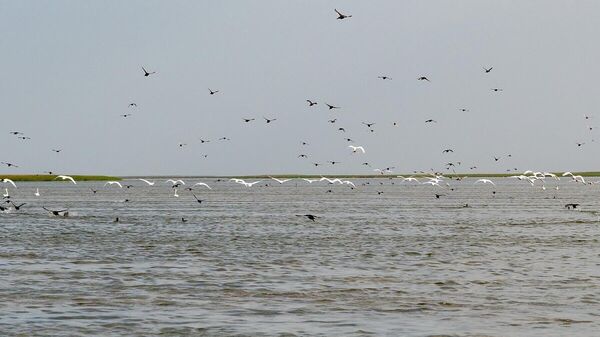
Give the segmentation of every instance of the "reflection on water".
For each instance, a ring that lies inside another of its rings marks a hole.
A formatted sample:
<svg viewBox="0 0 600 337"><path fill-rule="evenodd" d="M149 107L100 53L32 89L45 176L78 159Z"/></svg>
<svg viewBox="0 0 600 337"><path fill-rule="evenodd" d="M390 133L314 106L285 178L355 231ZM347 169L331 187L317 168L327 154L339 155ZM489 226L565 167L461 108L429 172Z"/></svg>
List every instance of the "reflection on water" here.
<svg viewBox="0 0 600 337"><path fill-rule="evenodd" d="M591 336L600 331L600 245L599 214L600 187L561 181L559 190L548 180L546 190L508 179L496 179L497 186L473 184L473 180L450 183L454 190L381 179L356 181L357 188L299 181L246 188L238 184L201 180L211 183L213 190L198 188L193 192L204 201L200 204L180 186L178 199L167 184L151 187L135 180L131 189L103 188L101 183L22 183L11 193L14 200L27 203L19 212L0 213L0 335L81 336L86 335L125 336L232 336ZM70 209L70 218L52 217L40 207ZM562 206L570 202L582 204L582 211L568 211ZM297 215L310 214L321 217L314 222ZM42 197L33 196L38 186ZM95 196L88 187L100 189Z"/></svg>

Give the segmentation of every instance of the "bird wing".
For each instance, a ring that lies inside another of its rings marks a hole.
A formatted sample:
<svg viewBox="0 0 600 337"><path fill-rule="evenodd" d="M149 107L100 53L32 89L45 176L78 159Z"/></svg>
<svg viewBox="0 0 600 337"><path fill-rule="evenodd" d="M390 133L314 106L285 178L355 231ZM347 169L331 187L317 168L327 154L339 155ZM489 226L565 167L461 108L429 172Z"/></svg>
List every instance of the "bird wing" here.
<svg viewBox="0 0 600 337"><path fill-rule="evenodd" d="M334 10L338 15L343 16L337 9L334 9Z"/></svg>
<svg viewBox="0 0 600 337"><path fill-rule="evenodd" d="M201 182L197 182L199 183L194 184L194 186L198 185L207 187L208 189L212 189L208 184Z"/></svg>
<svg viewBox="0 0 600 337"><path fill-rule="evenodd" d="M4 183L8 183L12 184L16 189L17 187L13 180L6 178L7 179L3 179L3 180Z"/></svg>

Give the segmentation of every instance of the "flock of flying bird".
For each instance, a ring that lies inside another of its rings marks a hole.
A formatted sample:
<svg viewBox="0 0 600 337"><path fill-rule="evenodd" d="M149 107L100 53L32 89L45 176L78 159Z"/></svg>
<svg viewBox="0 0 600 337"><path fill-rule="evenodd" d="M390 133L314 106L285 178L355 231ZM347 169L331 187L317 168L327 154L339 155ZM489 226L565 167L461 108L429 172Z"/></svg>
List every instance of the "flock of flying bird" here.
<svg viewBox="0 0 600 337"><path fill-rule="evenodd" d="M451 161L444 164L445 173L431 169L427 171L413 171L416 176L397 176L402 182L423 184L453 190L449 180L461 180L465 178L457 175L456 168L463 163L459 161ZM511 176L512 178L527 182L532 186L541 185L541 189L546 189L546 178L560 180L558 175L548 172L540 172L526 171L522 174ZM343 134L350 154L358 156L366 154L367 150L361 145L355 144L353 139L346 136L346 128L340 126L335 130ZM193 192L193 187L202 187L212 189L208 184L201 182L196 183L191 187L184 187L185 182L181 180L170 179L165 182L170 184L173 189L173 197L179 197L178 188L184 188L188 191ZM3 196L6 205L0 205L0 212L20 210L26 203L17 204L12 200L7 187ZM351 180L333 179L322 177L317 179L303 179L306 183L323 182L344 185L353 189L357 187ZM561 177L569 177L574 183L591 184L582 177L569 172L565 172ZM233 178L229 181L250 188L264 181L260 180L250 182L237 178ZM43 206L44 210L55 216L69 216L68 209L52 210ZM105 187L132 188L133 185L124 184L118 181L109 181L104 184ZM370 168L375 172L382 174L391 174L396 167ZM20 131L10 131L13 135L24 142L32 139ZM366 127L369 133L374 133L376 123L371 121L363 121L362 125ZM338 20L346 20L352 18L352 15L345 14L334 8ZM342 110L341 106L323 102L328 111ZM306 100L307 108L317 107L320 102L311 98ZM277 118L261 116L266 125L276 124ZM149 77L155 75L157 71L149 71L142 65L143 77ZM495 186L494 182L488 179L477 179L474 184L488 184ZM74 178L64 175L58 175L55 179L62 179L77 184ZM512 158L511 153L504 156L492 156L494 163L506 158ZM300 159L310 159L312 155L303 151L296 156ZM8 184L13 189L18 187L11 179L3 179L1 183ZM251 123L256 121L258 117L243 117L242 123ZM270 177L272 181L281 184L288 182L293 179L281 179ZM212 96L222 94L221 90L214 90L208 87L208 94ZM10 162L0 162L8 168L20 168L17 164ZM380 75L376 78L383 81L393 81L392 77L385 75ZM432 81L426 76L418 76L416 80L427 83ZM152 187L157 182L144 179L138 180ZM444 155L454 153L454 149L447 148L440 151ZM489 74L493 71L493 67L483 67L483 74ZM310 214L302 215L314 222L318 217ZM333 125L338 123L338 118L331 118L326 122ZM438 123L435 119L425 119L424 124L431 124ZM503 88L491 88L492 93L503 93ZM119 115L123 118L133 117L133 113L129 112ZM318 167L324 165L324 163L311 161L311 166ZM576 209L578 205L571 203L564 206L570 209ZM134 109L138 106L136 102L130 102L127 107ZM324 161L331 165L341 164L336 160ZM52 147L51 151L59 154L64 150ZM588 142L581 141L574 143L580 148ZM200 138L200 144L206 144L212 140ZM202 199L191 193L197 203L202 203ZM180 142L176 145L181 148L186 147L188 143ZM218 141L230 141L230 137L220 137ZM515 172L519 169L510 167L506 172ZM306 141L300 141L303 148L310 144ZM364 161L361 165L371 167L370 162ZM458 109L463 112L469 112L468 108L463 107ZM468 170L476 170L477 166L471 165ZM440 198L443 194L435 193L435 198ZM34 196L39 197L40 193L38 188ZM589 116L584 116L586 121L592 118ZM392 122L392 126L397 126L398 122ZM595 127L588 126L591 132ZM44 173L53 174L52 170ZM91 189L94 194L98 191ZM376 193L383 194L382 190ZM114 220L119 222L119 217ZM559 189L558 184L554 188ZM328 194L333 192L329 189Z"/></svg>

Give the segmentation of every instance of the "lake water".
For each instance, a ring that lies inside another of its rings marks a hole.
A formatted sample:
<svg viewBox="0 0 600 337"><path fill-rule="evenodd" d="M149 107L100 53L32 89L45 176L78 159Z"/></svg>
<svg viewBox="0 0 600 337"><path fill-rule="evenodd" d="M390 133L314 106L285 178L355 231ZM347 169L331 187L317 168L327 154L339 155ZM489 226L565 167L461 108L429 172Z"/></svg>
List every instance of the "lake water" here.
<svg viewBox="0 0 600 337"><path fill-rule="evenodd" d="M493 179L498 186L473 184L474 178L451 183L453 190L385 179L353 180L358 188L294 180L281 185L271 182L249 188L233 183L188 177L187 186L200 180L211 184L213 191L197 186L193 192L204 201L200 204L180 186L178 199L162 179L152 188L139 181L124 181L134 188L103 187L103 183L22 183L10 191L15 203L27 202L20 210L0 214L0 335L5 336L500 336L598 336L600 330L600 187L561 180L557 191L555 180L547 180L546 190L508 179ZM50 216L41 206L53 209L69 208L70 218ZM581 211L565 210L565 203L581 203ZM320 217L314 222L300 215L311 213ZM42 195L34 198L36 187Z"/></svg>

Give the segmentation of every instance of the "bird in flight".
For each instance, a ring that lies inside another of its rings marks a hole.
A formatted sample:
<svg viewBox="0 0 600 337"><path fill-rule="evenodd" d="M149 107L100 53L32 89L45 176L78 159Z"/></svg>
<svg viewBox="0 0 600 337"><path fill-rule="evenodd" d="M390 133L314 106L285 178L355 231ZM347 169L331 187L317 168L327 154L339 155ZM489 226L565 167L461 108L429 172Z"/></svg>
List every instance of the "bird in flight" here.
<svg viewBox="0 0 600 337"><path fill-rule="evenodd" d="M387 76L378 76L379 79L386 80L392 80L392 78Z"/></svg>
<svg viewBox="0 0 600 337"><path fill-rule="evenodd" d="M363 122L361 123L365 125L369 128L370 128L377 123L369 123Z"/></svg>
<svg viewBox="0 0 600 337"><path fill-rule="evenodd" d="M70 176L62 175L60 175L56 177L55 180L58 179L66 180L70 180L73 184L76 184L75 180Z"/></svg>
<svg viewBox="0 0 600 337"><path fill-rule="evenodd" d="M275 118L271 119L269 119L265 117L263 117L265 120L267 124L268 124L278 119Z"/></svg>
<svg viewBox="0 0 600 337"><path fill-rule="evenodd" d="M133 102L128 105L130 107L137 107L137 104Z"/></svg>
<svg viewBox="0 0 600 337"><path fill-rule="evenodd" d="M318 104L317 102L313 102L313 101L307 99L306 101L309 103L309 106L313 106Z"/></svg>
<svg viewBox="0 0 600 337"><path fill-rule="evenodd" d="M334 106L327 103L324 103L328 106L329 110L336 109L340 109L340 107Z"/></svg>
<svg viewBox="0 0 600 337"><path fill-rule="evenodd" d="M20 167L16 165L8 162L0 162L2 164L7 165L7 167L13 167L17 168Z"/></svg>
<svg viewBox="0 0 600 337"><path fill-rule="evenodd" d="M485 73L490 73L493 68L494 67L491 67L488 69L484 67L483 68L485 71Z"/></svg>
<svg viewBox="0 0 600 337"><path fill-rule="evenodd" d="M144 72L144 76L147 77L151 75L157 73L155 72L148 72L142 65L142 69Z"/></svg>
<svg viewBox="0 0 600 337"><path fill-rule="evenodd" d="M198 203L202 203L203 200L199 199L195 194L192 194Z"/></svg>
<svg viewBox="0 0 600 337"><path fill-rule="evenodd" d="M469 110L465 108L460 108L458 109L462 112L468 112Z"/></svg>
<svg viewBox="0 0 600 337"><path fill-rule="evenodd" d="M501 92L504 90L500 88L492 88L491 90L495 92Z"/></svg>
<svg viewBox="0 0 600 337"><path fill-rule="evenodd" d="M301 216L305 217L310 220L314 222L315 222L318 217L314 215L310 214L306 214L304 215L299 215L297 216Z"/></svg>
<svg viewBox="0 0 600 337"><path fill-rule="evenodd" d="M441 152L444 153L455 152L451 149L446 149Z"/></svg>
<svg viewBox="0 0 600 337"><path fill-rule="evenodd" d="M149 186L153 186L155 183L155 182L140 178L138 180L142 181L149 185Z"/></svg>
<svg viewBox="0 0 600 337"><path fill-rule="evenodd" d="M248 123L255 120L254 118L246 119L248 118L243 118L243 121L246 123Z"/></svg>
<svg viewBox="0 0 600 337"><path fill-rule="evenodd" d="M424 122L426 123L436 123L438 122L432 119L429 119Z"/></svg>
<svg viewBox="0 0 600 337"><path fill-rule="evenodd" d="M10 133L10 134L17 135L23 135L23 133L18 131L13 131L11 132ZM587 117L586 118L587 120Z"/></svg>
<svg viewBox="0 0 600 337"><path fill-rule="evenodd" d="M584 143L586 142L578 143L580 142L576 143L578 147L580 147L586 144Z"/></svg>
<svg viewBox="0 0 600 337"><path fill-rule="evenodd" d="M59 153L63 150L61 149L52 149L52 151L56 153Z"/></svg>
<svg viewBox="0 0 600 337"><path fill-rule="evenodd" d="M126 118L132 115L133 114L123 114L119 116Z"/></svg>
<svg viewBox="0 0 600 337"><path fill-rule="evenodd" d="M365 151L364 148L361 146L355 146L349 145L349 148L351 148L353 153L356 153L359 149L364 155Z"/></svg>
<svg viewBox="0 0 600 337"><path fill-rule="evenodd" d="M213 95L219 92L219 90L216 90L214 91L209 88L208 88L210 96L211 95Z"/></svg>
<svg viewBox="0 0 600 337"><path fill-rule="evenodd" d="M16 189L17 187L13 180L6 178L4 179L2 179L2 183L8 183L12 184Z"/></svg>
<svg viewBox="0 0 600 337"><path fill-rule="evenodd" d="M478 183L482 183L487 184L485 183L491 184L495 186L495 182L494 184L491 180L487 179L478 179L474 184Z"/></svg>
<svg viewBox="0 0 600 337"><path fill-rule="evenodd" d="M352 17L352 15L345 15L341 13L336 9L333 10L338 14L337 20L341 20Z"/></svg>
<svg viewBox="0 0 600 337"><path fill-rule="evenodd" d="M426 81L430 82L430 81L427 77L423 76L420 77L416 79L420 81Z"/></svg>

